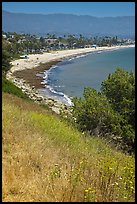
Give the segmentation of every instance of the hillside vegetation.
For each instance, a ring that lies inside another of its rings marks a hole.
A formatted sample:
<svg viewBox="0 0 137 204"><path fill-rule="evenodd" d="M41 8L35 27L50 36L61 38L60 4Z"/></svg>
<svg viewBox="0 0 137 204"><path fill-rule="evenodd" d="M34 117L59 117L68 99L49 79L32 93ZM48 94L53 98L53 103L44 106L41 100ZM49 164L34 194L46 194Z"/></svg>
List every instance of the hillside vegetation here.
<svg viewBox="0 0 137 204"><path fill-rule="evenodd" d="M24 99L30 100L28 96L24 93L23 93L21 89L16 86L10 81L8 80L4 77L2 77L2 91L8 93L10 93Z"/></svg>
<svg viewBox="0 0 137 204"><path fill-rule="evenodd" d="M134 157L111 148L105 139L100 138L80 133L80 132L66 123L61 117L42 107L30 101L23 99L11 94L3 92L2 95L2 176L2 196L3 202L22 202L31 202L49 202L55 201L64 202L76 202L93 201L97 202L124 201L134 201L135 189L134 189L135 164Z"/></svg>
<svg viewBox="0 0 137 204"><path fill-rule="evenodd" d="M73 100L74 105L72 109L72 113L74 120L74 124L82 131L90 133L102 137L107 138L115 143L120 148L130 153L134 153L135 149L135 76L133 72L129 72L121 68L117 68L115 72L109 75L107 79L102 82L101 87L101 92L98 92L94 89L89 87L84 89L83 98L74 97Z"/></svg>

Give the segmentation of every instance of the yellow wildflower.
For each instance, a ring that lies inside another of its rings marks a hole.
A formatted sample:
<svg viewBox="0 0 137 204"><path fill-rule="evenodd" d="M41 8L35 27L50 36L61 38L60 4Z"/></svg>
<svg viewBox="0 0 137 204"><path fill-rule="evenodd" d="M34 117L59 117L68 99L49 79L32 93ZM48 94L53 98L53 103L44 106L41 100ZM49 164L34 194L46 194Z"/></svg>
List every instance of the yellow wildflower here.
<svg viewBox="0 0 137 204"><path fill-rule="evenodd" d="M118 183L116 182L115 183L118 187Z"/></svg>
<svg viewBox="0 0 137 204"><path fill-rule="evenodd" d="M110 168L109 166L109 170L112 170L111 166Z"/></svg>

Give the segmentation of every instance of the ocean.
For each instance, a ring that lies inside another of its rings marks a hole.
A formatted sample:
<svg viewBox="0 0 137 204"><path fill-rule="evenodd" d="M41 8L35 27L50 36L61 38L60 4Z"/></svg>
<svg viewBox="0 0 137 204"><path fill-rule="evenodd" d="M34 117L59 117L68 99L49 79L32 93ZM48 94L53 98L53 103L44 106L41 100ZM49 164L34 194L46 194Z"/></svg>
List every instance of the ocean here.
<svg viewBox="0 0 137 204"><path fill-rule="evenodd" d="M116 68L120 67L126 70L135 72L135 47L131 47L125 48L116 49L109 51L104 51L91 53L64 60L64 61L60 62L44 73L43 83L45 84L45 88L38 91L42 94L49 97L64 103L67 105L72 105L71 98L75 96L79 97L83 96L84 87L91 87L99 91L100 91L101 84L107 77L111 73L115 72Z"/></svg>

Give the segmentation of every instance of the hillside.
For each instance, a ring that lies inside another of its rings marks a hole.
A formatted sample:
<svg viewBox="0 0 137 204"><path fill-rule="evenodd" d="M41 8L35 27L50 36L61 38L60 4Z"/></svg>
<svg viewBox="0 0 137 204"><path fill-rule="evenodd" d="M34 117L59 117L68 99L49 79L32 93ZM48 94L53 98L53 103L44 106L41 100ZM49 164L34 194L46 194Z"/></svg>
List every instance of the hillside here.
<svg viewBox="0 0 137 204"><path fill-rule="evenodd" d="M31 202L50 202L54 201L65 202L80 202L89 201L95 202L129 201L127 202L134 201L134 182L135 164L134 157L125 154L110 147L105 140L99 138L91 137L82 134L69 125L60 117L41 106L11 94L3 92L2 97L2 167L2 192L3 202L26 202L24 201Z"/></svg>
<svg viewBox="0 0 137 204"><path fill-rule="evenodd" d="M133 16L111 17L97 17L85 15L77 16L79 15L65 14L50 14L46 15L38 14L33 14L11 13L3 10L2 13L2 30L6 32L28 33L33 34L40 35L44 35L48 33L54 33L59 35L62 34L81 34L79 33L86 35L109 35L116 36L114 35L129 37L134 37L135 29L135 17Z"/></svg>

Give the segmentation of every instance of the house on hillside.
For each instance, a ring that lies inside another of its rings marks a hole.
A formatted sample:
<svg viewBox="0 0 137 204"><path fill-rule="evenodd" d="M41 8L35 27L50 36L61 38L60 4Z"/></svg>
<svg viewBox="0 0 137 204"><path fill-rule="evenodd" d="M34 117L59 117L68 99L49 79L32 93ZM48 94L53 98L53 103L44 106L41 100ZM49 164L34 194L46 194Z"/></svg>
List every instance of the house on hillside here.
<svg viewBox="0 0 137 204"><path fill-rule="evenodd" d="M45 42L47 42L49 44L53 44L58 40L56 39L49 39L45 38Z"/></svg>

